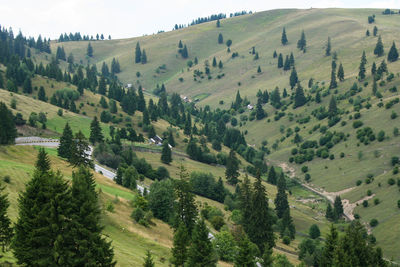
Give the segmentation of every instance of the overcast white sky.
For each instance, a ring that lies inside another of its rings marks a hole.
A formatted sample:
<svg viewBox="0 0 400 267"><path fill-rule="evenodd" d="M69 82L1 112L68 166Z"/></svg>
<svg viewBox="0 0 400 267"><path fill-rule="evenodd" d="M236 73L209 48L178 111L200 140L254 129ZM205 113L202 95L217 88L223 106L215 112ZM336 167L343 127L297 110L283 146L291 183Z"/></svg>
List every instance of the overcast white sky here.
<svg viewBox="0 0 400 267"><path fill-rule="evenodd" d="M94 35L101 32L107 37L110 33L113 38L123 38L155 33L160 30L170 31L175 24L186 24L195 18L217 13L231 13L242 10L261 11L282 8L338 7L353 8L400 8L400 0L273 0L142 0L20 0L0 0L0 25L13 28L15 33L21 30L26 36L36 36L41 34L46 37L57 38L62 32L80 32L84 34Z"/></svg>

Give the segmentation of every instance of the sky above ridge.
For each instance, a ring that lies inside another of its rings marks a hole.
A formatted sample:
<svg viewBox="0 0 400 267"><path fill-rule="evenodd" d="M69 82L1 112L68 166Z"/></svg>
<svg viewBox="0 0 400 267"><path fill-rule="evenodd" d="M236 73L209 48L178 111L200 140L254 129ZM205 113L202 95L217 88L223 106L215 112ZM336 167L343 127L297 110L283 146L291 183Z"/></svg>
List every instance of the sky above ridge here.
<svg viewBox="0 0 400 267"><path fill-rule="evenodd" d="M257 12L274 9L285 8L325 8L329 7L350 8L395 8L400 9L400 0L282 0L278 1L264 0L159 0L112 0L14 0L0 0L0 25L13 28L14 34L21 30L25 36L36 36L41 35L53 39L59 37L60 33L78 32L95 36L97 32L106 36L111 35L113 39L118 38L124 38L156 33L160 30L168 31L172 29L175 24L188 24L195 18L208 16L212 14L223 13L228 14L243 10Z"/></svg>

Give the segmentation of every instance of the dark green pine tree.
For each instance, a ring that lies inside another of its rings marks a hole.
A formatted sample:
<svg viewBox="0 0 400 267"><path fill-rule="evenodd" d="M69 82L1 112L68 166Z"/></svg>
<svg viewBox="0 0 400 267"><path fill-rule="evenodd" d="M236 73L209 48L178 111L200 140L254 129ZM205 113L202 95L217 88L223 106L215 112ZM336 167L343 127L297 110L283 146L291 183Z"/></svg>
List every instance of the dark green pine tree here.
<svg viewBox="0 0 400 267"><path fill-rule="evenodd" d="M103 228L100 224L101 212L98 202L99 202L96 190L96 183L90 170L82 166L78 170L72 174L72 185L71 189L72 203L71 218L72 224L72 233L69 239L72 252L72 256L68 258L68 264L66 266L115 266L113 258L114 254L110 243L101 234Z"/></svg>
<svg viewBox="0 0 400 267"><path fill-rule="evenodd" d="M285 71L290 70L291 65L290 62L289 57L287 54L285 60L283 67L283 68Z"/></svg>
<svg viewBox="0 0 400 267"><path fill-rule="evenodd" d="M200 219L196 224L193 231L192 236L191 244L189 248L188 253L187 266L190 267L205 266L210 267L217 266L218 259L213 246L208 236L209 232L205 223L203 219Z"/></svg>
<svg viewBox="0 0 400 267"><path fill-rule="evenodd" d="M284 214L285 211L289 209L289 205L286 192L286 181L284 176L283 173L282 174L278 180L277 187L278 192L277 193L275 200L274 199L276 213L278 217L278 218L282 218Z"/></svg>
<svg viewBox="0 0 400 267"><path fill-rule="evenodd" d="M59 145L57 149L58 155L59 156L63 158L70 159L71 155L72 148L73 144L73 134L68 122L67 122L64 128L62 136L61 136Z"/></svg>
<svg viewBox="0 0 400 267"><path fill-rule="evenodd" d="M294 67L295 63L295 61L294 57L293 52L291 52L289 58L290 66L293 67Z"/></svg>
<svg viewBox="0 0 400 267"><path fill-rule="evenodd" d="M376 46L374 50L374 54L378 56L379 57L383 55L384 53L384 49L382 41L381 36L379 36L378 39Z"/></svg>
<svg viewBox="0 0 400 267"><path fill-rule="evenodd" d="M286 45L288 42L287 36L286 33L285 27L284 27L282 32L281 41L282 45Z"/></svg>
<svg viewBox="0 0 400 267"><path fill-rule="evenodd" d="M142 55L140 46L139 42L137 42L135 50L135 63L140 63L141 61Z"/></svg>
<svg viewBox="0 0 400 267"><path fill-rule="evenodd" d="M32 93L32 82L30 78L28 77L24 80L23 87L23 93L30 94Z"/></svg>
<svg viewBox="0 0 400 267"><path fill-rule="evenodd" d="M102 95L106 95L106 91L107 89L106 85L106 81L103 75L100 78L98 89L98 93Z"/></svg>
<svg viewBox="0 0 400 267"><path fill-rule="evenodd" d="M95 116L91 123L90 128L90 135L89 140L93 145L97 143L101 143L105 140L104 139L100 125L99 120L98 122L97 116Z"/></svg>
<svg viewBox="0 0 400 267"><path fill-rule="evenodd" d="M281 237L283 237L287 236L293 240L295 238L295 234L296 232L292 217L291 217L290 213L290 209L286 209L285 212L284 212L281 220L279 220L280 232Z"/></svg>
<svg viewBox="0 0 400 267"><path fill-rule="evenodd" d="M336 67L335 67L336 65L333 60L332 62L331 79L329 87L331 89L337 88L336 73Z"/></svg>
<svg viewBox="0 0 400 267"><path fill-rule="evenodd" d="M328 220L332 220L334 219L334 215L331 203L328 203L325 216Z"/></svg>
<svg viewBox="0 0 400 267"><path fill-rule="evenodd" d="M14 120L14 117L12 113L3 102L0 102L0 145L4 145L13 144L15 141L16 136L17 138L17 131Z"/></svg>
<svg viewBox="0 0 400 267"><path fill-rule="evenodd" d="M167 140L164 140L162 147L161 158L161 162L165 164L170 164L168 163L172 162L172 153Z"/></svg>
<svg viewBox="0 0 400 267"><path fill-rule="evenodd" d="M253 192L251 201L252 205L250 219L249 224L248 235L251 241L257 245L259 249L261 254L263 254L265 247L272 248L275 244L274 235L272 227L273 223L273 219L269 210L268 199L266 193L265 188L262 184L259 172L253 186Z"/></svg>
<svg viewBox="0 0 400 267"><path fill-rule="evenodd" d="M183 44L181 40L179 40L178 47L179 49L183 48Z"/></svg>
<svg viewBox="0 0 400 267"><path fill-rule="evenodd" d="M175 266L183 266L186 261L187 257L188 246L190 239L189 234L188 236L187 230L183 222L181 222L176 230L174 231L173 244L171 251L172 256L171 261Z"/></svg>
<svg viewBox="0 0 400 267"><path fill-rule="evenodd" d="M90 150L88 141L86 139L84 135L81 131L80 131L75 134L75 135L71 149L71 155L69 159L70 164L75 167L82 165L85 166L91 167L93 164L92 160L89 157L88 151Z"/></svg>
<svg viewBox="0 0 400 267"><path fill-rule="evenodd" d="M388 54L388 61L390 62L394 62L398 60L399 56L398 51L396 47L394 40L392 44L392 45Z"/></svg>
<svg viewBox="0 0 400 267"><path fill-rule="evenodd" d="M188 50L186 44L185 44L183 49L182 50L181 54L184 59L188 58L189 54L188 56Z"/></svg>
<svg viewBox="0 0 400 267"><path fill-rule="evenodd" d="M259 120L263 119L265 116L265 112L262 106L262 97L258 97L256 108L256 119Z"/></svg>
<svg viewBox="0 0 400 267"><path fill-rule="evenodd" d="M294 108L296 108L304 105L305 103L306 105L307 100L304 94L304 92L302 86L301 87L300 82L298 82L295 92L294 101Z"/></svg>
<svg viewBox="0 0 400 267"><path fill-rule="evenodd" d="M220 20L218 19L216 23L216 27L219 28L220 26Z"/></svg>
<svg viewBox="0 0 400 267"><path fill-rule="evenodd" d="M298 40L297 44L297 48L298 48L303 51L305 51L306 47L306 40L304 30L303 30L301 34L301 38Z"/></svg>
<svg viewBox="0 0 400 267"><path fill-rule="evenodd" d="M71 210L71 196L69 190L68 183L64 181L59 173L55 173L51 171L43 172L37 169L33 175L32 179L27 183L25 191L20 194L18 201L18 206L19 210L18 219L15 225L15 237L12 244L13 251L18 263L25 266L71 266L66 264L71 256L73 256L68 244L68 240L72 236L71 231L71 222L70 218Z"/></svg>
<svg viewBox="0 0 400 267"><path fill-rule="evenodd" d="M280 53L278 57L278 66L277 64L278 68L283 68L284 64L283 66L283 57L281 53Z"/></svg>
<svg viewBox="0 0 400 267"><path fill-rule="evenodd" d="M328 110L329 116L330 118L334 117L337 113L337 106L335 97L332 96L329 104L329 108Z"/></svg>
<svg viewBox="0 0 400 267"><path fill-rule="evenodd" d="M147 109L146 108L143 112L143 119L142 121L143 125L150 125L150 120L149 113Z"/></svg>
<svg viewBox="0 0 400 267"><path fill-rule="evenodd" d="M330 56L331 54L331 40L329 36L327 42L327 43L325 51L325 56Z"/></svg>
<svg viewBox="0 0 400 267"><path fill-rule="evenodd" d="M242 216L242 220L241 223L245 232L248 232L250 223L250 218L252 205L251 204L252 194L250 181L247 174L245 174L245 176L243 180L240 185L239 196L239 205Z"/></svg>
<svg viewBox="0 0 400 267"><path fill-rule="evenodd" d="M144 260L143 267L154 267L155 265L150 251L148 249L146 253L146 258Z"/></svg>
<svg viewBox="0 0 400 267"><path fill-rule="evenodd" d="M257 71L257 73L261 73L262 71L260 66L258 66Z"/></svg>
<svg viewBox="0 0 400 267"><path fill-rule="evenodd" d="M215 67L217 66L217 62L215 57L213 57L212 66Z"/></svg>
<svg viewBox="0 0 400 267"><path fill-rule="evenodd" d="M184 134L189 135L190 135L192 131L191 132L192 124L190 112L188 112L187 115L185 122L184 129Z"/></svg>
<svg viewBox="0 0 400 267"><path fill-rule="evenodd" d="M271 248L266 248L262 257L262 266L265 267L273 267L274 260L273 253L273 249Z"/></svg>
<svg viewBox="0 0 400 267"><path fill-rule="evenodd" d="M142 64L146 64L147 62L147 56L144 48L141 54L141 62Z"/></svg>
<svg viewBox="0 0 400 267"><path fill-rule="evenodd" d="M268 173L268 175L267 182L271 184L276 185L277 183L277 175L274 167L272 165Z"/></svg>
<svg viewBox="0 0 400 267"><path fill-rule="evenodd" d="M377 85L377 81L375 77L373 79L372 93L375 97L376 96L378 89Z"/></svg>
<svg viewBox="0 0 400 267"><path fill-rule="evenodd" d="M234 261L234 267L257 267L254 253L254 249L252 248L252 244L249 239L245 233L242 233L242 237L241 235L239 242L238 240L238 251L235 256Z"/></svg>
<svg viewBox="0 0 400 267"><path fill-rule="evenodd" d="M321 103L322 99L321 101L321 95L319 90L316 94L316 95L315 99L316 103Z"/></svg>
<svg viewBox="0 0 400 267"><path fill-rule="evenodd" d="M237 158L236 159L236 154L234 150L232 148L227 159L225 174L226 178L228 183L232 185L236 185L237 184L239 175L240 175L238 171L239 169L239 162Z"/></svg>
<svg viewBox="0 0 400 267"><path fill-rule="evenodd" d="M338 69L337 77L341 82L344 81L344 70L341 62Z"/></svg>
<svg viewBox="0 0 400 267"><path fill-rule="evenodd" d="M0 184L0 245L2 249L3 254L8 248L11 242L13 235L13 229L11 226L11 221L9 218L7 214L7 210L10 204L9 202L6 194L3 194L5 187Z"/></svg>
<svg viewBox="0 0 400 267"><path fill-rule="evenodd" d="M335 255L335 251L337 246L338 240L338 233L336 229L333 224L331 224L330 229L330 231L326 238L325 245L322 251L321 259L320 263L322 267L329 267L333 266Z"/></svg>
<svg viewBox="0 0 400 267"><path fill-rule="evenodd" d="M223 37L222 33L219 33L218 38L218 44L223 44L224 43L223 38Z"/></svg>
<svg viewBox="0 0 400 267"><path fill-rule="evenodd" d="M297 72L295 68L296 67L293 67L290 77L290 85L292 89L295 87L298 82L298 77Z"/></svg>
<svg viewBox="0 0 400 267"><path fill-rule="evenodd" d="M175 229L177 229L178 225L182 222L187 230L188 235L191 236L194 228L198 213L197 211L197 207L195 203L195 196L192 192L192 188L188 178L188 174L186 170L183 165L180 165L179 180L175 180L175 194L177 198L176 207L175 205L176 210Z"/></svg>
<svg viewBox="0 0 400 267"><path fill-rule="evenodd" d="M48 155L44 149L45 148L40 148L38 153L37 160L35 164L35 167L37 171L42 172L49 172L50 170L50 160L48 156Z"/></svg>
<svg viewBox="0 0 400 267"><path fill-rule="evenodd" d="M343 214L343 207L342 202L340 196L336 196L334 203L333 213L334 217L334 220L337 220L341 218Z"/></svg>
<svg viewBox="0 0 400 267"><path fill-rule="evenodd" d="M374 61L371 68L371 73L373 77L375 75L377 70L376 65L376 64Z"/></svg>
<svg viewBox="0 0 400 267"><path fill-rule="evenodd" d="M90 42L88 43L87 52L87 56L89 57L93 57L93 48Z"/></svg>
<svg viewBox="0 0 400 267"><path fill-rule="evenodd" d="M146 109L146 104L143 93L143 90L141 86L139 86L138 93L138 98L137 109L142 112Z"/></svg>
<svg viewBox="0 0 400 267"><path fill-rule="evenodd" d="M373 36L376 36L378 32L378 30L377 26L374 26L373 31Z"/></svg>
<svg viewBox="0 0 400 267"><path fill-rule="evenodd" d="M221 60L220 60L218 65L219 69L222 69L223 68L223 64Z"/></svg>
<svg viewBox="0 0 400 267"><path fill-rule="evenodd" d="M358 80L361 81L365 79L365 75L366 71L365 64L366 66L367 61L365 53L365 51L363 51L359 68Z"/></svg>

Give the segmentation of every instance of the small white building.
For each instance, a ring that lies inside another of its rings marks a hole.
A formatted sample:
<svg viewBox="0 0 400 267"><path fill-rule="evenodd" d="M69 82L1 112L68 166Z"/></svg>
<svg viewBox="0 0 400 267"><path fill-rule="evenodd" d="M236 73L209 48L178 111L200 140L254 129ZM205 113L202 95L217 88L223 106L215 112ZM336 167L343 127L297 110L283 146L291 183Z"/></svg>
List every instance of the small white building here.
<svg viewBox="0 0 400 267"><path fill-rule="evenodd" d="M248 104L247 107L249 110L253 110L254 108L254 106L250 104Z"/></svg>

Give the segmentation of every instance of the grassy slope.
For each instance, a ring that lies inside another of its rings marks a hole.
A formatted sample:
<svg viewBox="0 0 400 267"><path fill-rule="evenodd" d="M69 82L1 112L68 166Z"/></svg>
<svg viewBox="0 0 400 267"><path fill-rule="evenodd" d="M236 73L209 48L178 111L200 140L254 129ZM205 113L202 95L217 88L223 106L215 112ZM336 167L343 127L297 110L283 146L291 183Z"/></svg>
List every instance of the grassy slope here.
<svg viewBox="0 0 400 267"><path fill-rule="evenodd" d="M305 87L309 78L313 78L326 88L330 80L331 58L323 56L327 37L331 36L332 50L338 53L338 63L343 63L346 80L339 84L338 93L346 92L356 80L362 50L366 51L368 62L366 67L368 75L373 61L379 62L386 57L376 58L372 52L377 41L377 37L366 37L365 33L368 28L372 35L373 26L377 25L387 53L393 40L399 43L400 35L398 29L400 22L396 16L382 16L381 10L367 9L309 9L307 10L274 10L223 20L220 28L216 28L214 22L199 25L176 31L130 39L116 40L93 43L94 57L91 61L100 65L103 61L110 62L113 57L118 58L121 64L122 72L118 77L125 82L136 83L135 72L140 71L142 76L139 80L147 90L151 90L158 83L165 82L169 91L175 91L193 98L201 98L200 105L209 104L217 108L219 100L224 100L224 107L228 108L238 89L254 104L257 89L266 89L270 91L276 86L289 88L288 82L290 73L277 69L276 60L271 57L274 50L285 55L293 51L299 77ZM361 111L363 125L372 127L376 134L381 129L385 131L388 138L381 142L375 141L367 146L359 145L349 116L354 114L353 108L345 99L338 104L341 109L350 111L341 119L347 122L346 126L335 125L332 129L350 135L347 142L341 142L330 151L337 157L334 161L317 159L307 164L310 168L313 184L328 191L337 191L354 186L357 180L364 180L370 172L376 176L375 182L369 185L364 184L343 196L353 202L365 196L367 189L371 189L382 202L376 207L363 208L359 207L355 210L366 223L372 218L381 218L379 226L373 230L388 257L400 260L395 248L400 236L398 232L391 231L393 224L398 225L399 210L395 207L398 197L398 189L394 186L388 189L387 178L400 178L391 174L390 158L398 153L398 137L394 137L392 133L399 119L390 120L391 111L400 112L400 105L395 105L390 111L376 106L379 100L371 98L372 109ZM281 137L280 128L295 128L297 119L307 116L315 108L328 105L331 96L327 96L319 106L313 102L308 106L295 110L289 109L285 112L294 114L294 121L289 121L287 116L278 121L273 120L274 109L269 105L264 106L271 122L266 119L259 122L247 122L240 130L248 130L247 141L251 144L260 145L263 140L267 140L270 146ZM193 81L193 69L204 70L204 60L211 61L214 56L225 64L222 72L211 67L211 80L204 79L199 82ZM278 144L278 151L274 151L268 158L274 162L287 162L293 145L291 137ZM186 61L177 56L177 45L180 39L188 46L191 61L197 56L200 64L187 70ZM326 125L328 121L318 121L313 117L310 123L301 126L300 135L307 140L318 140L321 134L317 131L309 135L308 131L316 124ZM67 53L73 52L76 57L85 60L84 54L86 50L87 42L62 43ZM149 61L146 65L133 64L134 48L138 40L146 50ZM240 56L234 59L226 51L226 46L216 44L219 31L223 34L224 40L233 39L232 52L238 52ZM384 103L398 94L387 90L400 82L396 77L392 82L378 90L384 95ZM300 52L295 46L304 28L307 41L307 53ZM281 47L280 40L282 27L286 27L289 45ZM365 98L371 95L371 78L367 77L369 85L358 95ZM398 76L400 62L388 64L389 71ZM249 52L254 45L261 58L255 62ZM166 63L167 71L162 74L155 74L155 68ZM367 16L376 14L376 24L367 24ZM298 178L303 178L299 170L301 166L291 165L297 172ZM224 73L226 77L216 80L216 74ZM340 152L345 152L345 158L339 159ZM259 64L262 70L260 75L256 71ZM363 156L360 160L358 156L361 150ZM375 158L374 151L378 151L379 155ZM378 179L383 186L378 186ZM179 81L180 76L185 82Z"/></svg>

